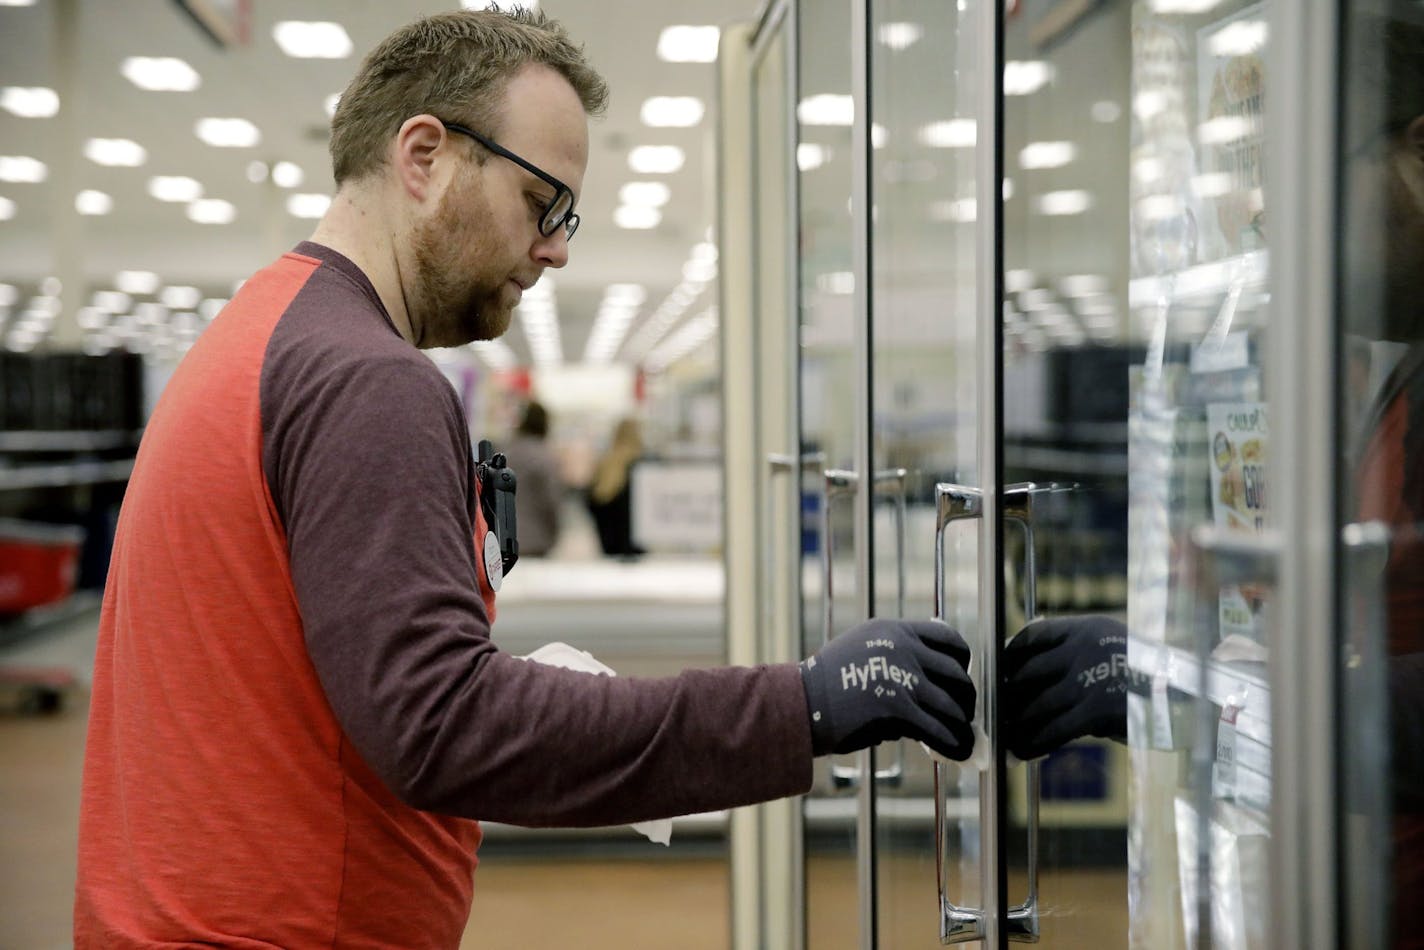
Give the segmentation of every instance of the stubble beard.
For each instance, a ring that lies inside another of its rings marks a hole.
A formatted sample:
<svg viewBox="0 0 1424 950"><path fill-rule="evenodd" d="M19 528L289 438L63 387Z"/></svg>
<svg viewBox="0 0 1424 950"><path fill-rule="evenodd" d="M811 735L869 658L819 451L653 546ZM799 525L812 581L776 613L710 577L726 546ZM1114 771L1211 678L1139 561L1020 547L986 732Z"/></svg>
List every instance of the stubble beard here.
<svg viewBox="0 0 1424 950"><path fill-rule="evenodd" d="M513 305L509 298L508 275L480 273L481 266L503 258L503 249L487 228L492 213L472 168L446 190L434 215L417 226L411 239L415 267L414 286L407 296L410 322L416 347L424 348L460 346L477 340L492 340L502 335L510 325Z"/></svg>

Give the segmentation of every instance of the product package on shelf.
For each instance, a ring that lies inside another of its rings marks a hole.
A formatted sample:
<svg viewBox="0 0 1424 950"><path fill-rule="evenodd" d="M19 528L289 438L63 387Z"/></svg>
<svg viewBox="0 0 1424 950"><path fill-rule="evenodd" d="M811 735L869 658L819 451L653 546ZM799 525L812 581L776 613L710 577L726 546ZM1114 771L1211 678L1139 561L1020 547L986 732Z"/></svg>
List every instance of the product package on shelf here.
<svg viewBox="0 0 1424 950"><path fill-rule="evenodd" d="M1206 417L1200 408L1179 405L1180 387L1187 374L1183 364L1169 364L1160 368L1161 375L1149 379L1142 367L1135 368L1129 417L1128 530L1128 627L1134 636L1189 649L1194 647L1192 592L1188 583L1189 536L1192 528L1209 520Z"/></svg>
<svg viewBox="0 0 1424 950"><path fill-rule="evenodd" d="M1269 837L1268 827L1256 814L1227 802L1213 802L1207 824L1206 846L1201 848L1201 817L1193 800L1181 794L1175 800L1176 830L1185 946L1207 945L1218 950L1264 950L1268 945L1266 930L1269 915L1266 900L1270 891L1267 885ZM1210 893L1209 939L1198 941L1199 860L1208 861L1207 885Z"/></svg>
<svg viewBox="0 0 1424 950"><path fill-rule="evenodd" d="M1207 405L1207 420L1210 436L1212 505L1215 525L1229 531L1253 534L1264 529L1268 513L1267 476L1265 462L1269 431L1267 406L1262 402L1246 403L1215 403ZM1264 583L1249 579L1240 579L1221 585L1218 616L1220 640L1224 641L1233 636L1244 637L1257 644L1264 644L1266 639L1266 612L1270 593Z"/></svg>

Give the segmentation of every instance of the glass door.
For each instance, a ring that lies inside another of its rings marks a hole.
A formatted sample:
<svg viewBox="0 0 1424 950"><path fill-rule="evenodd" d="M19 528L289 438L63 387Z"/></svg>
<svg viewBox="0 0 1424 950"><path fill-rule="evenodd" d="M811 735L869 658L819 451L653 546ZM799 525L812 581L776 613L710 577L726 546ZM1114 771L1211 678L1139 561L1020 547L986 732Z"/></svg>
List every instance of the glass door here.
<svg viewBox="0 0 1424 950"><path fill-rule="evenodd" d="M869 510L871 609L875 617L940 617L964 635L977 656L985 650L992 624L981 623L978 594L980 521L941 517L945 485L980 486L978 388L992 373L979 364L981 265L973 222L978 180L975 147L981 96L994 68L978 50L983 17L992 13L992 3L885 0L865 5L866 88L856 104L865 106L861 170L866 170L866 220L869 357L869 466L874 484ZM968 763L934 763L918 743L903 741L875 749L873 815L874 931L878 947L939 947L942 934L936 894L960 909L985 907L985 837L993 834L981 815L987 748ZM984 664L975 661L970 672L982 675Z"/></svg>

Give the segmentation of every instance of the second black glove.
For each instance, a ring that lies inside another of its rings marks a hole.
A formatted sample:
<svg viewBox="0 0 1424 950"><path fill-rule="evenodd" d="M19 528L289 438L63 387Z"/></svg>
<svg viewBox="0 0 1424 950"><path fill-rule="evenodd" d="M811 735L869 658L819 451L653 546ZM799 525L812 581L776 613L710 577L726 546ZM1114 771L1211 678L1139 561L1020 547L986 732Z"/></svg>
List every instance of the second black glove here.
<svg viewBox="0 0 1424 950"><path fill-rule="evenodd" d="M1024 761L1047 754L1074 739L1090 735L1126 742L1126 696L1135 673L1127 666L1126 628L1116 620L1098 615L1035 620L1006 643L1004 657L1002 715L1008 749Z"/></svg>
<svg viewBox="0 0 1424 950"><path fill-rule="evenodd" d="M963 762L973 750L972 721L977 693L966 671L970 649L960 635L942 622L872 619L831 640L817 654L801 662L801 673L810 711L813 755L844 754L903 737L919 740L945 757Z"/></svg>

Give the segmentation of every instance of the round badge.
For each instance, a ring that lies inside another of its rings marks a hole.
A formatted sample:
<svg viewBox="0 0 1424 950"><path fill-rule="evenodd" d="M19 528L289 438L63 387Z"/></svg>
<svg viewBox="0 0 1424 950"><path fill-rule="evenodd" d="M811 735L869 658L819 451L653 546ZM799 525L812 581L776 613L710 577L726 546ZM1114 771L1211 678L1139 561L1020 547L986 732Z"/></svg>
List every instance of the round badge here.
<svg viewBox="0 0 1424 950"><path fill-rule="evenodd" d="M499 543L493 531L486 533L484 543L484 558L487 577L491 588L494 592L498 592L502 584L503 572L503 563Z"/></svg>

